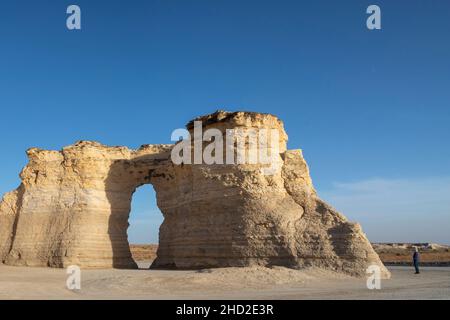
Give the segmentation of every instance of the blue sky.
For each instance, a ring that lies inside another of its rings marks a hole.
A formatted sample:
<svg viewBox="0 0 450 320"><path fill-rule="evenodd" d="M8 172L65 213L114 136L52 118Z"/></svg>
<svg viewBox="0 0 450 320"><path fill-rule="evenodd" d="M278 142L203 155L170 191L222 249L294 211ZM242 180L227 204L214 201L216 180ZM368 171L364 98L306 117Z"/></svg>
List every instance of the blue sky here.
<svg viewBox="0 0 450 320"><path fill-rule="evenodd" d="M360 222L370 239L376 241L427 241L450 243L450 73L450 3L446 1L268 1L200 0L166 1L36 1L8 0L0 5L0 146L3 154L0 170L0 194L13 189L20 183L18 173L26 163L25 150L32 146L50 149L59 149L78 140L95 140L106 144L136 147L145 143L169 143L172 130L181 127L193 117L220 109L257 111L274 113L284 120L291 148L303 148L318 193L351 219ZM133 202L130 237L133 242L156 241L161 215L157 210L152 189L149 185L138 192ZM66 7L71 4L80 5L82 13L82 31L69 31L66 27ZM369 31L366 27L366 8L371 4L380 5L382 14L382 30Z"/></svg>

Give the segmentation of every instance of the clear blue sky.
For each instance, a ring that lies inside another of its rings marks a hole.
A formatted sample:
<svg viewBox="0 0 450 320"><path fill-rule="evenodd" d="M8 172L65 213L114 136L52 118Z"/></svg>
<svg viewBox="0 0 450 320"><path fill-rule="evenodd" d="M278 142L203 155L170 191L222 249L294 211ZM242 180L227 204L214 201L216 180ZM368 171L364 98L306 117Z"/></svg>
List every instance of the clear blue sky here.
<svg viewBox="0 0 450 320"><path fill-rule="evenodd" d="M169 143L172 130L181 127L193 117L220 109L271 112L283 119L290 138L289 147L303 149L319 194L352 220L359 221L372 241L421 241L450 242L450 1L237 1L233 0L133 1L35 1L7 0L0 7L0 77L1 139L0 194L13 189L19 184L18 173L26 163L25 150L32 146L57 149L81 139L99 141L106 144L136 147L145 143ZM130 236L133 242L155 241L161 216L157 211L151 186L139 191L134 200ZM80 5L82 12L82 31L66 30L66 7L71 4ZM371 4L380 5L382 12L382 30L370 31L366 28L366 7Z"/></svg>

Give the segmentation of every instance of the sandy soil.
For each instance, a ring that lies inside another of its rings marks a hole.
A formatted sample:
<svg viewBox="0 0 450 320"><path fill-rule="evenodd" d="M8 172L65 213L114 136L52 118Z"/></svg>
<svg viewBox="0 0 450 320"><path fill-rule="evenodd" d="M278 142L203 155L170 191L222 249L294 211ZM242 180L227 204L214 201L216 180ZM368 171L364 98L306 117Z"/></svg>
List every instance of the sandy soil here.
<svg viewBox="0 0 450 320"><path fill-rule="evenodd" d="M411 267L390 267L392 279L382 281L382 290L367 290L366 279L356 279L320 270L294 270L283 268L230 268L194 271L177 271L147 270L148 262L140 262L141 270L82 270L82 286L80 291L71 291L66 288L67 273L62 269L15 267L0 265L0 299L450 299L450 267L423 267L421 275L414 275Z"/></svg>

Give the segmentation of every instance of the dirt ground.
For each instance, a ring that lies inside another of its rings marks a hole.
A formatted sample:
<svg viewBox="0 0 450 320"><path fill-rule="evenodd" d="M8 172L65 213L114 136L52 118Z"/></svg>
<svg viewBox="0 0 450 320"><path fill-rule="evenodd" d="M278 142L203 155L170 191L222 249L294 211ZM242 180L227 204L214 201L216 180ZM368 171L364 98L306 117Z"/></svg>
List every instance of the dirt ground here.
<svg viewBox="0 0 450 320"><path fill-rule="evenodd" d="M390 267L393 279L381 281L381 290L369 290L366 286L366 279L351 278L321 270L295 270L284 268L234 268L212 269L197 271L178 271L148 270L149 262L140 262L140 270L81 270L81 290L70 291L66 287L66 270L60 269L0 266L0 299L450 299L450 267L423 267L421 275L414 275L411 267Z"/></svg>

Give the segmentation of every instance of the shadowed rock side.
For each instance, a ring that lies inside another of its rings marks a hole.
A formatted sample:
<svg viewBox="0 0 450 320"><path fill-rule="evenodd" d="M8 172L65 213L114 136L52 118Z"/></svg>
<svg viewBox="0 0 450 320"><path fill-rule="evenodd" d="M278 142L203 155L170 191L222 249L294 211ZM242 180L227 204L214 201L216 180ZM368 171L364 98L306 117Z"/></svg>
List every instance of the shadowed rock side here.
<svg viewBox="0 0 450 320"><path fill-rule="evenodd" d="M226 129L241 128L257 128L278 129L279 140L268 142L267 151L277 150L277 156L271 165L275 170L272 175L263 174L264 165L256 164L173 165L169 155L174 145L146 145L135 151L124 147L109 147L93 142L79 142L60 151L28 150L29 163L21 173L22 184L17 190L5 195L0 205L0 261L12 265L64 267L73 264L85 267L135 268L127 239L128 220L132 196L136 188L143 184L152 184L156 192L158 206L165 217L160 229L157 257L151 267L180 269L230 266L279 265L297 268L316 266L361 277L370 263L379 265L385 278L390 276L357 223L349 223L345 218L318 198L312 184L307 165L300 150L286 150L287 137L282 122L272 115L242 112L218 112L196 119L203 122L203 130L215 128L224 133ZM193 133L193 121L186 126Z"/></svg>

